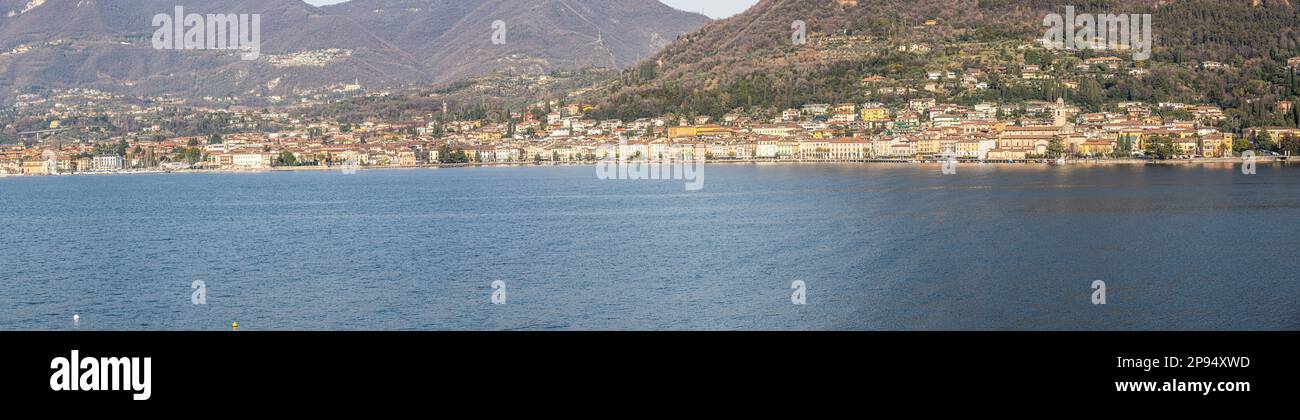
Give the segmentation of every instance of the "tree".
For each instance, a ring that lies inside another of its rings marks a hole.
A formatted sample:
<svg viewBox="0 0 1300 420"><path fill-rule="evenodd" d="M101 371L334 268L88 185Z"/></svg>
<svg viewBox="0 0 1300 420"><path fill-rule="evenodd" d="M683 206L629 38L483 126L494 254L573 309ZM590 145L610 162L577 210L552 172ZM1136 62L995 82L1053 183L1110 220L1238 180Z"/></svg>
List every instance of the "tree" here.
<svg viewBox="0 0 1300 420"><path fill-rule="evenodd" d="M1129 135L1122 135L1118 137L1116 149L1113 154L1117 157L1132 157L1134 146L1134 139Z"/></svg>
<svg viewBox="0 0 1300 420"><path fill-rule="evenodd" d="M289 166L294 166L297 164L297 160L296 156L292 153L288 151L283 151L280 155L279 159L282 165Z"/></svg>
<svg viewBox="0 0 1300 420"><path fill-rule="evenodd" d="M446 144L442 144L437 148L438 156L438 163L451 163L452 157L452 153L450 147Z"/></svg>
<svg viewBox="0 0 1300 420"><path fill-rule="evenodd" d="M218 144L222 144L222 138L219 134L215 133L211 134L211 135L208 140L208 144L213 145Z"/></svg>
<svg viewBox="0 0 1300 420"><path fill-rule="evenodd" d="M1065 149L1064 140L1058 136L1059 137L1053 137L1049 144L1047 149L1047 153L1048 157L1053 158L1059 158L1065 153Z"/></svg>
<svg viewBox="0 0 1300 420"><path fill-rule="evenodd" d="M1297 76L1296 78L1297 71L1293 70L1288 71L1288 82L1290 93L1293 95L1300 95L1300 84L1297 84Z"/></svg>
<svg viewBox="0 0 1300 420"><path fill-rule="evenodd" d="M183 157L185 161L191 164L197 163L202 160L202 149L196 148L190 148L186 149Z"/></svg>
<svg viewBox="0 0 1300 420"><path fill-rule="evenodd" d="M1281 150L1292 156L1300 156L1300 137L1290 134L1286 134L1283 138L1280 145Z"/></svg>
<svg viewBox="0 0 1300 420"><path fill-rule="evenodd" d="M1271 151L1278 151L1278 145L1272 138L1268 131L1260 129L1256 131L1255 142L1255 147L1260 150Z"/></svg>
<svg viewBox="0 0 1300 420"><path fill-rule="evenodd" d="M1145 154L1150 157L1162 160L1170 159L1176 157L1177 153L1177 148L1172 139L1162 136L1157 136L1150 139L1145 146Z"/></svg>
<svg viewBox="0 0 1300 420"><path fill-rule="evenodd" d="M469 158L463 149L456 149L454 152L448 145L444 144L439 146L438 151L438 162L444 164L450 164L469 163Z"/></svg>
<svg viewBox="0 0 1300 420"><path fill-rule="evenodd" d="M1089 111L1096 111L1100 110L1104 100L1104 93L1100 84L1092 78L1087 78L1079 86L1079 92L1080 100Z"/></svg>
<svg viewBox="0 0 1300 420"><path fill-rule="evenodd" d="M1233 141L1232 150L1234 154L1239 154L1247 150L1251 150L1251 142L1243 136L1238 136Z"/></svg>

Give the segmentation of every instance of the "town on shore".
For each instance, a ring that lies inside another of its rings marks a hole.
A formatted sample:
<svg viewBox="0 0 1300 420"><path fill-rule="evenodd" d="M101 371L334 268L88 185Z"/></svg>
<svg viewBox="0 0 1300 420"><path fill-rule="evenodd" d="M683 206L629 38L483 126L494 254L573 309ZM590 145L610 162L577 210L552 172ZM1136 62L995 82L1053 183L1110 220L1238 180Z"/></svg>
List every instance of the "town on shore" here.
<svg viewBox="0 0 1300 420"><path fill-rule="evenodd" d="M158 125L141 124L133 135L98 141L59 138L60 118L85 118L89 110L84 106L49 103L51 99L32 99L27 106L44 105L49 129L34 134L29 141L0 146L0 175L44 175L154 171L237 170L411 167L438 165L586 163L612 158L630 161L705 159L711 161L912 161L1053 162L1081 160L1150 161L1223 159L1251 155L1284 159L1300 150L1300 129L1287 127L1249 127L1237 133L1220 131L1217 123L1227 117L1217 105L1129 102L1113 104L1104 112L1084 112L1064 100L960 105L922 97L892 106L879 103L808 104L765 117L735 111L717 119L708 116L597 120L587 117L593 105L550 100L504 115L452 119L429 117L423 120L346 123L329 117L299 115L273 110L194 110L191 119L219 112L233 133L175 137L148 134L162 130ZM164 114L167 109L136 106L107 112L114 118ZM1293 103L1279 102L1280 112L1290 113ZM939 73L928 76L939 81L955 75Z"/></svg>

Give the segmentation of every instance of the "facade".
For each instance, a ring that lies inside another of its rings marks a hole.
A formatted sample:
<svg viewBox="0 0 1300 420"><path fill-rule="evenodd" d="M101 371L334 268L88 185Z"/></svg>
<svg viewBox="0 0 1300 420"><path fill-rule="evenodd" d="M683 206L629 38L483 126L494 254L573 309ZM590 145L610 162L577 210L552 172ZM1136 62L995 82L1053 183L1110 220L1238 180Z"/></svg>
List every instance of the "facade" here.
<svg viewBox="0 0 1300 420"><path fill-rule="evenodd" d="M839 138L828 141L829 154L828 158L838 160L850 160L863 159L867 158L871 148L870 142L864 139L858 138Z"/></svg>
<svg viewBox="0 0 1300 420"><path fill-rule="evenodd" d="M32 159L34 160L28 160L23 162L21 167L22 169L22 174L29 175L46 175L50 174L46 162L42 160Z"/></svg>
<svg viewBox="0 0 1300 420"><path fill-rule="evenodd" d="M812 139L800 143L799 150L800 159L814 159L812 160L827 159L829 156L830 148L830 144L828 140L820 140Z"/></svg>
<svg viewBox="0 0 1300 420"><path fill-rule="evenodd" d="M1041 126L1037 127L1009 127L998 137L998 147L990 152L988 159L999 160L1018 160L1025 159L1032 155L1037 156L1045 155L1053 139L1062 135L1062 127L1052 126Z"/></svg>
<svg viewBox="0 0 1300 420"><path fill-rule="evenodd" d="M238 168L251 169L269 168L271 165L269 154L236 154L230 156L230 166Z"/></svg>
<svg viewBox="0 0 1300 420"><path fill-rule="evenodd" d="M861 117L862 121L873 122L883 122L887 121L889 117L889 113L887 109L883 107L866 107L861 110Z"/></svg>
<svg viewBox="0 0 1300 420"><path fill-rule="evenodd" d="M124 159L120 156L113 155L111 156L98 156L93 158L93 163L92 170L101 172L108 171L116 171L124 169Z"/></svg>

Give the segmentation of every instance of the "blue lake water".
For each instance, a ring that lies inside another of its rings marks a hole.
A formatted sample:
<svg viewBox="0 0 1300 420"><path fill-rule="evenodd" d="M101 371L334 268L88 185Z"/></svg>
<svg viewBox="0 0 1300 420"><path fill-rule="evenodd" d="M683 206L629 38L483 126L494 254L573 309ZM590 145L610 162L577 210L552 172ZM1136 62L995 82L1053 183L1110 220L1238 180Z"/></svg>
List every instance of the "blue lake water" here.
<svg viewBox="0 0 1300 420"><path fill-rule="evenodd" d="M717 164L706 167L703 191L686 191L683 181L598 180L593 167L520 167L238 174L170 174L0 179L0 330L223 330L236 320L242 330L624 330L1300 330L1300 167L1260 165L1257 175L1243 176L1236 166L1025 166L961 165L956 175L944 176L936 165ZM207 305L191 304L191 284L198 279L207 285ZM791 304L791 284L798 279L807 283L806 305ZM1107 282L1107 305L1092 305L1093 280ZM492 283L505 282L506 305L492 305Z"/></svg>

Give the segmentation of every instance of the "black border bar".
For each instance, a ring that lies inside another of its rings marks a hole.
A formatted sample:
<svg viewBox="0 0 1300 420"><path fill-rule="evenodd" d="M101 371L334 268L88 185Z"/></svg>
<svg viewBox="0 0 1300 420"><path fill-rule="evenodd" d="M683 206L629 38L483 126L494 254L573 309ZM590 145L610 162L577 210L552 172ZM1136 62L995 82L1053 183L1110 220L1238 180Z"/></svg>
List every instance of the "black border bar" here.
<svg viewBox="0 0 1300 420"><path fill-rule="evenodd" d="M0 337L0 393L21 404L102 404L129 407L269 404L281 406L330 401L334 403L420 405L435 401L452 405L522 398L561 401L577 398L631 399L664 397L701 398L721 392L762 400L841 397L964 399L1009 398L1068 403L1095 401L1225 403L1286 399L1300 394L1297 355L1291 343L1300 342L1300 332L68 332L1 332ZM135 402L130 391L55 391L50 388L52 359L69 356L73 349L84 357L151 357L150 400ZM1172 381L1250 382L1250 391L1200 393L1187 391L1116 392L1115 381ZM1120 367L1119 359L1142 361L1159 360L1162 367ZM1207 366L1166 366L1173 359Z"/></svg>

